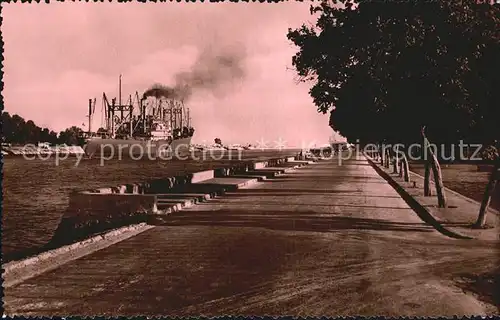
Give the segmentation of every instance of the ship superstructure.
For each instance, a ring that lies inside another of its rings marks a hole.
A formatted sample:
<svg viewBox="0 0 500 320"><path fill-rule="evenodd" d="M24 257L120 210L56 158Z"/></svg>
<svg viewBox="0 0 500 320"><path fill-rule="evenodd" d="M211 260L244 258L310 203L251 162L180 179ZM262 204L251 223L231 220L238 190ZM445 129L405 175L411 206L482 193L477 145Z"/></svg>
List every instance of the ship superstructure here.
<svg viewBox="0 0 500 320"><path fill-rule="evenodd" d="M92 121L95 113L96 99L89 99L88 114L89 125L87 134L87 143L85 149L87 156L110 156L110 154L123 157L144 155L155 156L169 152L185 153L189 148L190 142L194 132L191 121L189 108L184 105L184 101L180 99L160 85L154 86L141 95L137 92L129 96L127 102L123 104L121 100L121 77L120 75L119 98L110 99L103 92L102 101L102 126L95 133L91 129Z"/></svg>

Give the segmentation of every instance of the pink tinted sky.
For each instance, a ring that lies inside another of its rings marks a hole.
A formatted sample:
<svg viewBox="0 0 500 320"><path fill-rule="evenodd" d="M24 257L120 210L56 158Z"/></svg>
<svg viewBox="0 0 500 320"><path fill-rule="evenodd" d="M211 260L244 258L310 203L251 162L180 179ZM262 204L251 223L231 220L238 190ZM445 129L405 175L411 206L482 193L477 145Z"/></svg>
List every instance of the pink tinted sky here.
<svg viewBox="0 0 500 320"><path fill-rule="evenodd" d="M196 93L189 103L196 131L194 142L212 141L216 136L229 143L254 143L262 138L268 141L283 139L290 145L298 146L304 143L326 143L332 132L328 125L328 116L317 113L308 92L310 84L296 84L296 73L291 69L291 57L297 49L286 39L287 27L299 27L304 22L316 20L309 13L309 3L291 2L279 4L225 4L198 3L194 4L84 3L65 3L49 4L3 4L4 70L4 87L5 110L57 131L72 125L83 126L89 98L98 97L94 127L101 125L100 100L103 90L109 96L117 96L118 75L123 73L123 94L127 96L137 90L141 93L154 83L170 84L174 73L188 69L194 62L198 53L208 46L241 46L247 51L244 63L247 76L220 97L206 91Z"/></svg>

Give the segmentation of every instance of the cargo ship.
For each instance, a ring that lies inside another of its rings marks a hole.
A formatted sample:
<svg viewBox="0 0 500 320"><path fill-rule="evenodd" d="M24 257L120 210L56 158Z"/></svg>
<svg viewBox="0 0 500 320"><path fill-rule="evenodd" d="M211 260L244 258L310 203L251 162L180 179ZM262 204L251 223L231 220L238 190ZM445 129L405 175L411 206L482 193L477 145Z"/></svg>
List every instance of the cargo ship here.
<svg viewBox="0 0 500 320"><path fill-rule="evenodd" d="M192 126L188 108L184 105L184 101L177 95L173 89L156 84L141 95L136 91L134 98L131 94L125 104L121 102L121 75L119 85L119 98L108 99L104 92L102 98L102 107L104 124L95 132L91 131L92 119L95 113L96 99L89 99L88 114L88 130L85 134L85 154L89 157L148 159L160 158L164 159L184 157L189 153L191 141L195 130Z"/></svg>

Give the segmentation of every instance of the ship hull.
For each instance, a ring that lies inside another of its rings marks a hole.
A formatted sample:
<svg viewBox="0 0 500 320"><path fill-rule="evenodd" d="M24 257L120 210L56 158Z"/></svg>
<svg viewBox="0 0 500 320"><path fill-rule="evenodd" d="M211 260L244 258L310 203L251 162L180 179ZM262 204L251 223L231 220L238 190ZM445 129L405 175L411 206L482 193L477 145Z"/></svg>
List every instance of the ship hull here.
<svg viewBox="0 0 500 320"><path fill-rule="evenodd" d="M108 158L127 159L162 159L166 160L173 159L177 159L185 157L189 154L189 148L191 141L191 137L173 140L170 144L167 140L149 141L129 139L102 139L98 138L89 140L85 146L84 150L86 155L91 158L95 157L98 158L103 157Z"/></svg>

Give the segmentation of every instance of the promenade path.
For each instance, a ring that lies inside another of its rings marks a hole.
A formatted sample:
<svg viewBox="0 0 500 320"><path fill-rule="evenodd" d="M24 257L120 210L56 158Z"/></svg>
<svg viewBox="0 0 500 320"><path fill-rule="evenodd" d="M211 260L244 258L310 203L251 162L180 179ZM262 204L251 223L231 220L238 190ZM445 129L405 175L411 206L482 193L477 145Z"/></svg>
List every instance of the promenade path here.
<svg viewBox="0 0 500 320"><path fill-rule="evenodd" d="M171 215L157 226L133 237L8 288L4 292L4 306L7 314L39 315L216 315L396 315L443 316L475 314L489 314L498 312L489 298L471 293L478 290L471 278L494 269L498 262L498 247L495 241L459 240L447 238L422 222L386 181L382 179L361 155L339 165L337 160L326 160L300 168L278 177L260 182Z"/></svg>

